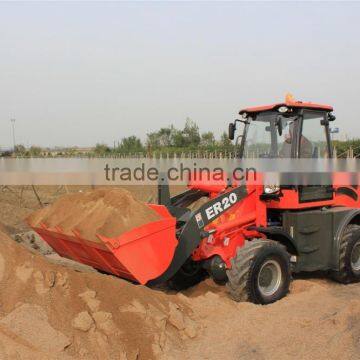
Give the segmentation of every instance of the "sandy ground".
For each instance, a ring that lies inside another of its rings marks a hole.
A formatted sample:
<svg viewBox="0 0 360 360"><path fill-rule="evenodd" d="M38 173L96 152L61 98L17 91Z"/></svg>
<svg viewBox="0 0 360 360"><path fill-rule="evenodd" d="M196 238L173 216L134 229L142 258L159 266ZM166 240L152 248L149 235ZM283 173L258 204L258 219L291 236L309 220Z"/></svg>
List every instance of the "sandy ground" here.
<svg viewBox="0 0 360 360"><path fill-rule="evenodd" d="M30 188L24 191L20 202L19 189L4 189L0 193L0 229L18 240L19 244L5 235L0 235L0 359L229 359L358 359L360 352L360 284L345 286L318 277L297 279L293 282L289 296L273 305L265 306L233 302L227 296L225 288L214 284L210 279L182 293L174 294L135 285L120 279L99 273L90 268L60 259L36 238L29 235L14 235L28 230L21 220L40 205ZM38 189L40 198L45 203L51 203L66 190L53 188ZM147 200L151 196L156 196L156 189L133 189L133 193L141 200Z"/></svg>

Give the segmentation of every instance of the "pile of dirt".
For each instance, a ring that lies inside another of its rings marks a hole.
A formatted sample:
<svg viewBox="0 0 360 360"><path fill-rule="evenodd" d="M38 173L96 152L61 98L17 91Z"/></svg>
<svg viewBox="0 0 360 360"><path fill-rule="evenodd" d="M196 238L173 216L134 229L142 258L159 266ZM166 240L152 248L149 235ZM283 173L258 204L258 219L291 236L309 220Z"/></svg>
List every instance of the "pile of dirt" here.
<svg viewBox="0 0 360 360"><path fill-rule="evenodd" d="M343 286L321 278L309 279L295 279L292 284L290 294L285 298L272 305L262 306L246 303L236 303L228 298L225 287L217 285L209 279L182 293L167 293L130 283L112 276L101 274L69 261L61 261L52 254L41 256L41 240L30 237L19 244L4 234L0 234L0 359L118 359L122 360L163 359L287 359L358 359L360 351L360 284ZM19 219L32 207L38 206L34 200L34 206L27 200L26 209L21 208L14 195L8 191L0 193L4 205L0 220L4 222L3 230L8 231L10 225L22 230ZM70 221L64 211L63 222Z"/></svg>
<svg viewBox="0 0 360 360"><path fill-rule="evenodd" d="M1 222L0 223L0 232L7 233L11 233L15 232L15 229L10 226L6 225Z"/></svg>
<svg viewBox="0 0 360 360"><path fill-rule="evenodd" d="M73 230L77 231L82 237L88 240L99 242L97 234L112 238L132 229L153 221L159 220L160 216L153 210L141 202L137 200L126 189L116 189L101 189L70 194L61 197L51 205L42 209L36 211L27 218L28 223L33 227L37 227L42 223L51 228L58 227L71 236Z"/></svg>
<svg viewBox="0 0 360 360"><path fill-rule="evenodd" d="M191 310L179 296L169 296L161 292L134 285L120 279L94 272L80 272L71 268L53 264L40 255L32 253L1 232L0 235L0 359L119 359L124 360L170 358L181 359L184 351L183 339L196 336L198 329Z"/></svg>
<svg viewBox="0 0 360 360"><path fill-rule="evenodd" d="M0 359L117 359L121 360L178 359L290 359L294 358L311 359L357 359L360 351L360 285L343 286L322 280L295 280L289 296L274 304L267 306L261 306L248 303L235 303L227 297L225 289L208 280L183 293L169 294L141 286L137 286L117 278L93 272L75 270L71 267L54 264L38 254L31 253L6 235L0 234Z"/></svg>

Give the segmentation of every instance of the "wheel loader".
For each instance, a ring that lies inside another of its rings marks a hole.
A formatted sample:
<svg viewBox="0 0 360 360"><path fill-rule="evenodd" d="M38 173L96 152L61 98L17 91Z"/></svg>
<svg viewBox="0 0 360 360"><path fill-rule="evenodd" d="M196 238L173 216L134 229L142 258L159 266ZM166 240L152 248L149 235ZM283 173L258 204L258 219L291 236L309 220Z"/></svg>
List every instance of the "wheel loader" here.
<svg viewBox="0 0 360 360"><path fill-rule="evenodd" d="M162 218L131 230L117 237L109 238L99 235L100 243L95 243L83 238L75 229L71 237L59 228L49 228L44 223L34 229L50 246L62 256L90 265L104 272L141 284L151 286L166 284L177 290L194 285L209 275L217 283L226 285L230 295L235 301L248 301L259 304L268 304L279 300L288 293L292 274L319 271L328 274L341 284L360 281L360 207L358 185L284 185L245 183L238 184L221 181L209 183L197 180L189 182L187 191L171 198L168 185L159 185L158 204L147 204ZM265 106L247 108L240 111L241 118L229 124L229 139L234 140L237 131L239 159L253 156L272 159L284 157L292 159L332 157L330 123L336 119L331 106L287 99L283 102ZM193 212L188 208L191 204L203 197L207 198L207 202Z"/></svg>

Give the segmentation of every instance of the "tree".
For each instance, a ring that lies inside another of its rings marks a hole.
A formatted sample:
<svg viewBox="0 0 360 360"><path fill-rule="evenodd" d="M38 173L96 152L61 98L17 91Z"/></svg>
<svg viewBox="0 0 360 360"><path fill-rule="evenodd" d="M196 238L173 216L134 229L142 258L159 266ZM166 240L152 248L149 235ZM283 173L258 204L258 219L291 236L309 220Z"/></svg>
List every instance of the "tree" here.
<svg viewBox="0 0 360 360"><path fill-rule="evenodd" d="M213 133L214 132L208 131L210 132L206 132L201 135L201 146L208 147L214 146L215 144L215 137Z"/></svg>
<svg viewBox="0 0 360 360"><path fill-rule="evenodd" d="M135 136L131 136L122 139L119 148L120 152L128 153L135 152L140 152L144 151L144 148L142 144L140 139Z"/></svg>
<svg viewBox="0 0 360 360"><path fill-rule="evenodd" d="M194 121L189 118L187 118L183 132L183 134L185 141L185 145L188 146L194 146L194 147L199 145L201 140L199 132L199 128L195 121Z"/></svg>
<svg viewBox="0 0 360 360"><path fill-rule="evenodd" d="M96 155L100 155L102 156L111 152L111 150L106 144L102 144L98 143L99 144L96 144L94 151Z"/></svg>
<svg viewBox="0 0 360 360"><path fill-rule="evenodd" d="M40 156L42 153L42 148L37 146L31 146L29 150L29 155L32 156Z"/></svg>
<svg viewBox="0 0 360 360"><path fill-rule="evenodd" d="M162 128L158 131L147 134L147 139L146 144L148 148L155 149L162 147L170 147L172 144L172 136L175 130L176 129L173 126Z"/></svg>
<svg viewBox="0 0 360 360"><path fill-rule="evenodd" d="M175 130L175 129L172 125L169 127L165 128L161 128L158 133L159 140L160 144L160 146L164 147L168 147L171 146L172 135Z"/></svg>
<svg viewBox="0 0 360 360"><path fill-rule="evenodd" d="M15 145L14 151L15 153L15 155L19 156L23 156L25 155L27 151L24 145Z"/></svg>
<svg viewBox="0 0 360 360"><path fill-rule="evenodd" d="M162 128L158 131L147 134L147 138L146 142L147 148L154 149L158 149L164 147L175 147L179 148L184 147L196 147L200 145L201 138L199 132L199 128L197 124L188 117L183 130L177 130L172 124L171 126Z"/></svg>
<svg viewBox="0 0 360 360"><path fill-rule="evenodd" d="M232 145L232 143L228 136L228 134L224 131L221 136L220 139L220 146L225 147L231 147Z"/></svg>
<svg viewBox="0 0 360 360"><path fill-rule="evenodd" d="M146 143L147 148L154 149L158 149L160 146L160 141L158 132L154 132L147 134L147 138Z"/></svg>
<svg viewBox="0 0 360 360"><path fill-rule="evenodd" d="M186 140L182 131L180 130L176 130L176 128L172 134L172 138L171 143L173 147L185 147L186 145Z"/></svg>

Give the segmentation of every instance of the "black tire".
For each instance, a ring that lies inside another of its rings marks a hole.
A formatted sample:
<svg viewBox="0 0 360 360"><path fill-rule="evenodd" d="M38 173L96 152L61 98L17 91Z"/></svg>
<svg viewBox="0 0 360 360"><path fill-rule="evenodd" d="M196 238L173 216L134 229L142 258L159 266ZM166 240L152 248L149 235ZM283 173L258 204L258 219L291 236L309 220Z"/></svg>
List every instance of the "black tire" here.
<svg viewBox="0 0 360 360"><path fill-rule="evenodd" d="M200 262L196 262L189 260L180 269L167 283L168 287L173 290L179 291L184 290L193 286L194 286L206 278L208 275L206 271L202 266Z"/></svg>
<svg viewBox="0 0 360 360"><path fill-rule="evenodd" d="M339 248L339 270L331 273L333 279L338 282L345 284L352 283L360 281L360 225L350 224L345 229L341 238ZM354 263L356 257L358 262Z"/></svg>
<svg viewBox="0 0 360 360"><path fill-rule="evenodd" d="M291 280L290 257L283 245L271 240L255 239L246 243L243 247L238 249L235 257L231 260L232 268L227 271L229 281L227 285L231 298L236 301L248 301L257 304L270 304L282 298L288 294ZM270 279L270 284L266 285L269 281Z"/></svg>

